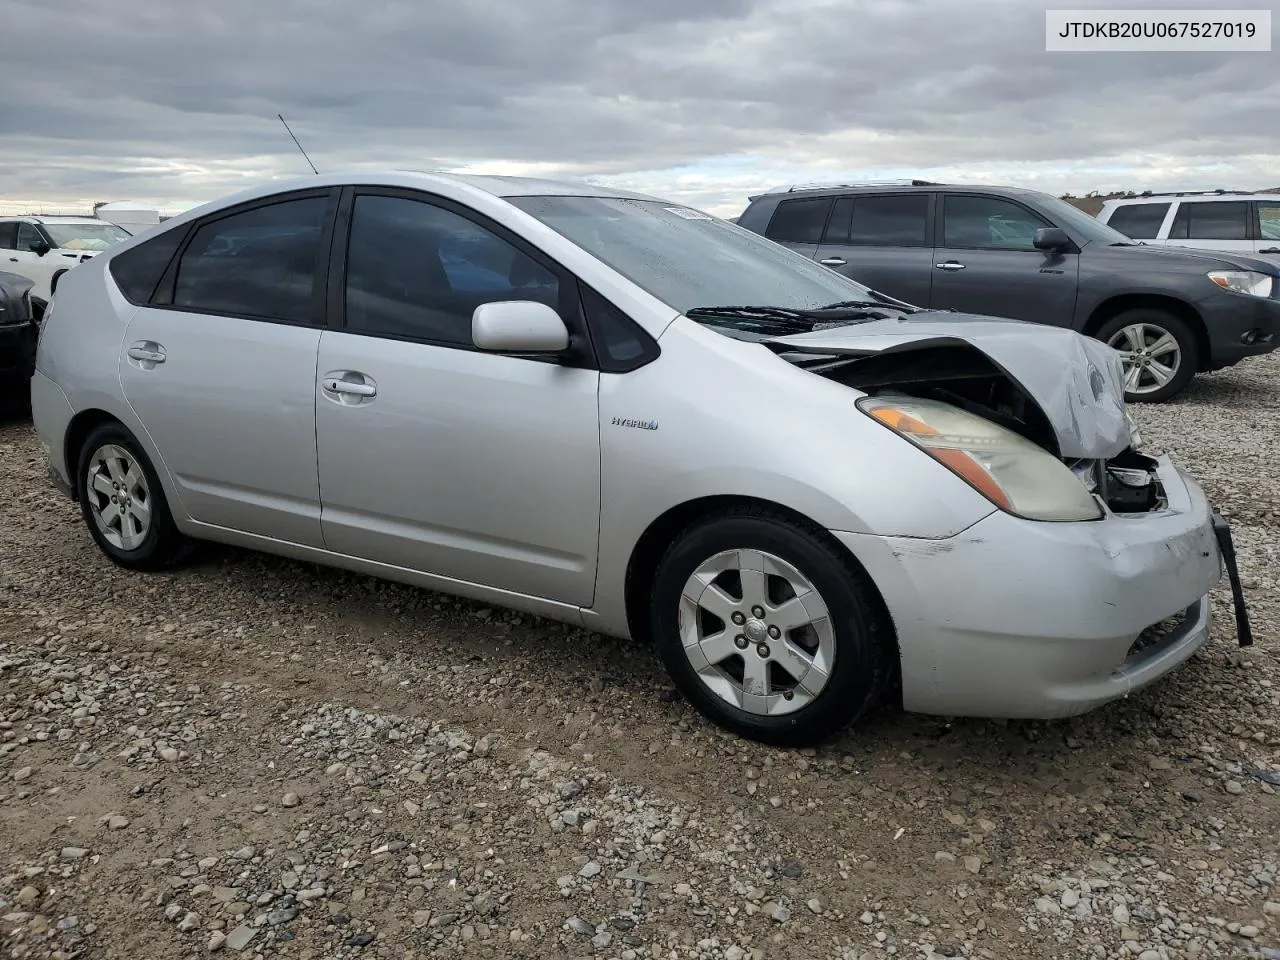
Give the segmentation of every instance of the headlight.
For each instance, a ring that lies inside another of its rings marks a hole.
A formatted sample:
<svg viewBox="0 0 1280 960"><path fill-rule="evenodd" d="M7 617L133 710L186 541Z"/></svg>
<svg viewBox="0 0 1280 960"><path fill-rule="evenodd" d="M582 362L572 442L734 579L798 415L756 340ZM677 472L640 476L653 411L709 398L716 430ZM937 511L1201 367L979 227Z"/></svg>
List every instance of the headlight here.
<svg viewBox="0 0 1280 960"><path fill-rule="evenodd" d="M959 476L1004 511L1029 519L1052 521L1098 520L1104 513L1095 499L1065 464L1029 440L982 417L945 403L908 397L867 397L857 402L861 410L917 446Z"/></svg>
<svg viewBox="0 0 1280 960"><path fill-rule="evenodd" d="M1266 298L1271 296L1273 289L1273 277L1267 274L1251 271L1212 271L1207 274L1208 278L1222 288L1233 292Z"/></svg>

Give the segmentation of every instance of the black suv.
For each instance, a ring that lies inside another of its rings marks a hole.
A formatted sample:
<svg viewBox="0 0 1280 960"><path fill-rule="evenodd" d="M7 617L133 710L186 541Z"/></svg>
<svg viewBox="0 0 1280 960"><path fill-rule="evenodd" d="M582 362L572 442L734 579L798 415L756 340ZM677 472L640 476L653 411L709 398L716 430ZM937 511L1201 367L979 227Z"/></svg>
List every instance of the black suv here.
<svg viewBox="0 0 1280 960"><path fill-rule="evenodd" d="M915 180L902 183L793 188L755 196L736 222L884 293L916 305L1069 327L1103 340L1121 352L1129 400L1160 401L1178 393L1197 371L1215 370L1274 349L1280 341L1280 265L1244 254L1141 245L1064 201L1042 192L1009 187L947 185Z"/></svg>

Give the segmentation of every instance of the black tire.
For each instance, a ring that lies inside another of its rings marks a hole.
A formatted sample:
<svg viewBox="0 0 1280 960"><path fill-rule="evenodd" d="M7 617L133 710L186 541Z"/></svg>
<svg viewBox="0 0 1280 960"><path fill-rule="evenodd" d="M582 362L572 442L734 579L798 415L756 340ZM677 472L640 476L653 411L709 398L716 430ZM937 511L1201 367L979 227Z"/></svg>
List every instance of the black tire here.
<svg viewBox="0 0 1280 960"><path fill-rule="evenodd" d="M157 571L173 567L188 556L192 544L176 527L156 472L146 454L131 433L119 423L107 423L96 427L84 441L76 461L76 483L83 520L98 547L115 563L130 570ZM146 483L146 501L150 507L150 523L140 543L128 550L111 542L96 519L93 505L95 501L102 507L104 494L95 494L91 487L90 466L98 452L109 446L124 448L141 469Z"/></svg>
<svg viewBox="0 0 1280 960"><path fill-rule="evenodd" d="M1163 386L1135 391L1126 389L1125 398L1127 402L1162 402L1182 391L1199 369L1200 353L1198 341L1188 324L1178 317L1163 310L1147 308L1137 308L1121 312L1104 323L1094 335L1106 344L1127 327L1140 324L1167 332L1177 342L1179 350L1179 360L1173 377Z"/></svg>
<svg viewBox="0 0 1280 960"><path fill-rule="evenodd" d="M896 668L896 651L888 618L867 575L819 528L765 507L740 507L719 512L683 530L659 563L649 603L652 629L661 657L680 692L708 719L746 738L779 746L800 746L818 743L856 722L874 706L888 687ZM680 633L680 599L686 583L700 565L723 550L759 549L788 562L806 578L826 603L835 640L832 667L826 684L812 702L790 713L768 716L743 710L706 687L684 651Z"/></svg>

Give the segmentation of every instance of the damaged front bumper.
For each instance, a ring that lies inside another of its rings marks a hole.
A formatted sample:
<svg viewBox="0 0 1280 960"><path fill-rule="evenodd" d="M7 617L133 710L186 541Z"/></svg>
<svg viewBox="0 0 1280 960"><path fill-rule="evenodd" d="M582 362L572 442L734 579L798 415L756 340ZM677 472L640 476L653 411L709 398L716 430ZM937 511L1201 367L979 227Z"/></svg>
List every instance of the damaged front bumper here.
<svg viewBox="0 0 1280 960"><path fill-rule="evenodd" d="M1027 521L997 511L949 540L930 540L837 533L878 585L896 627L901 656L904 709L941 715L1052 718L1082 713L1150 684L1190 657L1210 637L1210 592L1226 568L1238 590L1230 542L1201 489L1163 457L1154 462L1163 502L1153 512L1128 514L1111 513L1100 521L1059 523ZM1247 618L1238 600L1241 643L1247 640Z"/></svg>

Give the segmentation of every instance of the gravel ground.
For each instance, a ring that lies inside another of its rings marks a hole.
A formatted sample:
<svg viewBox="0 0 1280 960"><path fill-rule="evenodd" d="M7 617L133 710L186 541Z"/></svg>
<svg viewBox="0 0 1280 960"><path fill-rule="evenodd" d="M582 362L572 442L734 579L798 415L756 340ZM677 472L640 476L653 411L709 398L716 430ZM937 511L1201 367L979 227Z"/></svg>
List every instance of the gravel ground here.
<svg viewBox="0 0 1280 960"><path fill-rule="evenodd" d="M719 733L673 695L650 649L388 583L239 551L211 547L196 565L169 575L135 576L113 567L95 550L72 505L48 488L29 419L0 420L0 660L0 937L6 957L178 958L262 953L284 957L747 958L871 958L1280 957L1280 732L1280 445L1280 356L1198 379L1181 403L1137 409L1149 446L1170 449L1233 520L1258 646L1236 648L1224 589L1213 643L1157 687L1067 723L1008 723L909 716L888 709L861 730L819 750L772 750Z"/></svg>

